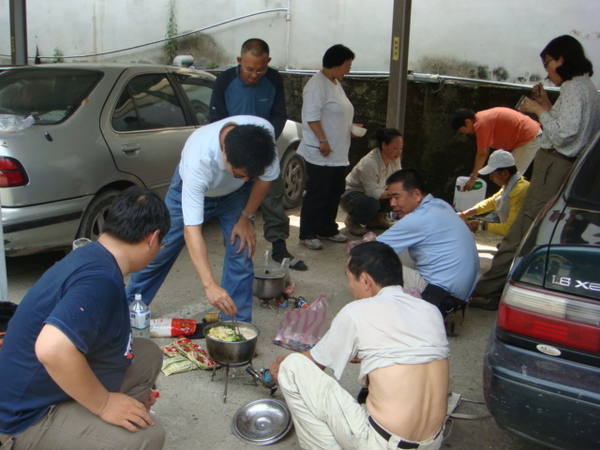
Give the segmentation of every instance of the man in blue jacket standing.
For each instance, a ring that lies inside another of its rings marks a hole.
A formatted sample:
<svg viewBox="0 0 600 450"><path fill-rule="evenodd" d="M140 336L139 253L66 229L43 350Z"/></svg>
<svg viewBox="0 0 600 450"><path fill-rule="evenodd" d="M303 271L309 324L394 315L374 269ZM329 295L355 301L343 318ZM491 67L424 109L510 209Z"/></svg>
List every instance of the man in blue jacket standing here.
<svg viewBox="0 0 600 450"><path fill-rule="evenodd" d="M254 115L268 120L274 126L276 139L281 135L287 119L283 82L277 70L267 67L270 61L268 44L260 39L253 38L244 42L241 49L241 56L237 58L238 66L226 70L217 77L210 104L209 121L214 122L235 115ZM279 263L285 258L290 258L290 268L303 271L308 269L303 261L293 257L286 248L286 240L289 236L289 219L285 212L282 201L284 187L281 175L272 185L261 205L264 222L264 238L272 244L272 258Z"/></svg>

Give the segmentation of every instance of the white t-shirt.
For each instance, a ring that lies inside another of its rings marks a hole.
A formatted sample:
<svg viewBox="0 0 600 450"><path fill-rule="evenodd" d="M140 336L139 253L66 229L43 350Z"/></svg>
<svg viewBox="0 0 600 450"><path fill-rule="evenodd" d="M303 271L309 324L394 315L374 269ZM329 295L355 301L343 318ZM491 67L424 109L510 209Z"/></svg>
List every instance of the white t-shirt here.
<svg viewBox="0 0 600 450"><path fill-rule="evenodd" d="M448 341L442 317L437 307L423 300L405 294L401 286L389 286L380 290L376 296L351 302L344 307L333 320L330 328L323 338L309 351L316 362L333 370L336 378L340 379L347 363L356 356L361 360L359 382L364 385L366 376L373 370L394 365L423 364L435 360L442 360L449 357Z"/></svg>
<svg viewBox="0 0 600 450"><path fill-rule="evenodd" d="M339 81L331 82L320 70L308 81L303 91L302 121L303 127L303 138L299 146L298 153L306 159L309 163L322 166L349 166L348 154L350 146L351 132L354 110ZM310 128L308 124L319 120L333 152L325 158L319 151L319 140Z"/></svg>
<svg viewBox="0 0 600 450"><path fill-rule="evenodd" d="M254 124L264 127L274 137L274 128L267 120L254 116L232 116L202 127L194 132L187 140L183 150L179 168L180 175L182 179L182 208L185 226L202 225L204 218L204 197L222 197L235 191L245 184L243 180L237 179L227 171L219 140L220 133L225 125L233 123L240 125ZM265 181L274 181L279 175L279 159L277 155L277 150L274 145L275 157L273 162L258 179Z"/></svg>

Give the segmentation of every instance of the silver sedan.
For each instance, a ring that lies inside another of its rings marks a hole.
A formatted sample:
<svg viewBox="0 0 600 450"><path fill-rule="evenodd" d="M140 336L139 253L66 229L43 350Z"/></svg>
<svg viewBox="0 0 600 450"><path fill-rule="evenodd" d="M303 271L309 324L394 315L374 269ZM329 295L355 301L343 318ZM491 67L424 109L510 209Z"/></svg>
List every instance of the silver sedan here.
<svg viewBox="0 0 600 450"><path fill-rule="evenodd" d="M165 195L185 141L194 130L208 122L208 111L215 76L199 70L157 65L94 64L81 63L77 64L52 64L8 69L0 74L0 194L6 255L14 256L67 247L78 237L97 238L106 213L118 192L132 185L142 185ZM285 187L284 205L289 208L300 204L306 178L303 160L295 152L301 138L301 125L289 120L277 143Z"/></svg>

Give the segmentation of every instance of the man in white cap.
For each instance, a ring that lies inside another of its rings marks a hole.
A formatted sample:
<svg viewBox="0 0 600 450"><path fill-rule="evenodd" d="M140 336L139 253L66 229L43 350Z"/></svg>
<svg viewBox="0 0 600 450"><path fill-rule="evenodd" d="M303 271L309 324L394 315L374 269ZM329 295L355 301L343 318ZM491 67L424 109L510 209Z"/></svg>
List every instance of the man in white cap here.
<svg viewBox="0 0 600 450"><path fill-rule="evenodd" d="M513 155L505 150L497 150L492 153L486 166L479 170L479 175L489 175L491 180L502 188L492 196L480 202L471 208L457 214L464 220L475 215L479 215L496 210L501 223L492 223L480 220L470 220L466 222L472 232L484 230L504 236L506 235L521 208L525 194L529 186L528 182L517 169Z"/></svg>

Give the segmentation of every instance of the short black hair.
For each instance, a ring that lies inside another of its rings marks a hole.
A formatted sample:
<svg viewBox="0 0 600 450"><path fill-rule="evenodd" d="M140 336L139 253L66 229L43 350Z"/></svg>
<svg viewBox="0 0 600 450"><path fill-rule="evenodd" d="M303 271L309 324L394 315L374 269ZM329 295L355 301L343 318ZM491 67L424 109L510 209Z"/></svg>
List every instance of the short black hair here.
<svg viewBox="0 0 600 450"><path fill-rule="evenodd" d="M552 59L557 60L562 57L564 61L562 65L556 68L557 74L561 77L563 81L568 81L575 77L584 75L593 76L593 66L591 61L585 56L585 52L580 42L572 36L566 35L562 35L550 41L540 54L543 62L546 56L550 56Z"/></svg>
<svg viewBox="0 0 600 450"><path fill-rule="evenodd" d="M275 158L276 151L274 139L270 132L265 128L258 125L247 124L243 125L235 125L225 136L224 143L227 160L235 169L244 169L250 178L258 177L264 173L268 166L272 164Z"/></svg>
<svg viewBox="0 0 600 450"><path fill-rule="evenodd" d="M390 246L381 242L373 241L369 241L358 245L352 248L349 253L349 260L347 266L348 271L357 279L363 272L369 274L378 285L382 287L397 285L403 285L403 280L402 265L398 256Z"/></svg>
<svg viewBox="0 0 600 450"><path fill-rule="evenodd" d="M402 183L403 189L408 192L412 192L414 189L418 189L424 195L428 194L424 181L420 174L414 169L402 169L397 171L390 175L386 181L387 186L397 183Z"/></svg>
<svg viewBox="0 0 600 450"><path fill-rule="evenodd" d="M347 47L341 44L336 44L328 49L325 53L322 59L322 66L326 68L330 68L340 66L348 60L354 60L355 54Z"/></svg>
<svg viewBox="0 0 600 450"><path fill-rule="evenodd" d="M398 137L402 137L402 133L398 130L394 128L387 128L385 129L381 128L376 130L376 138L380 149L383 143L389 145L394 138Z"/></svg>
<svg viewBox="0 0 600 450"><path fill-rule="evenodd" d="M507 170L509 173L511 177L515 174L516 174L518 170L516 166L513 165L513 166L499 168L494 171L496 171Z"/></svg>
<svg viewBox="0 0 600 450"><path fill-rule="evenodd" d="M268 44L264 40L256 38L252 38L245 41L242 45L240 54L242 55L250 51L254 56L258 57L265 54L269 57L270 50Z"/></svg>
<svg viewBox="0 0 600 450"><path fill-rule="evenodd" d="M466 119L475 120L475 112L469 109L461 108L455 111L452 115L450 121L450 125L455 132L459 130L462 127L466 125Z"/></svg>
<svg viewBox="0 0 600 450"><path fill-rule="evenodd" d="M155 192L139 186L133 186L119 193L114 200L109 210L105 221L102 227L102 233L108 233L119 240L132 244L139 243L148 235L159 229L159 239L161 243L171 224L169 212L165 203Z"/></svg>

